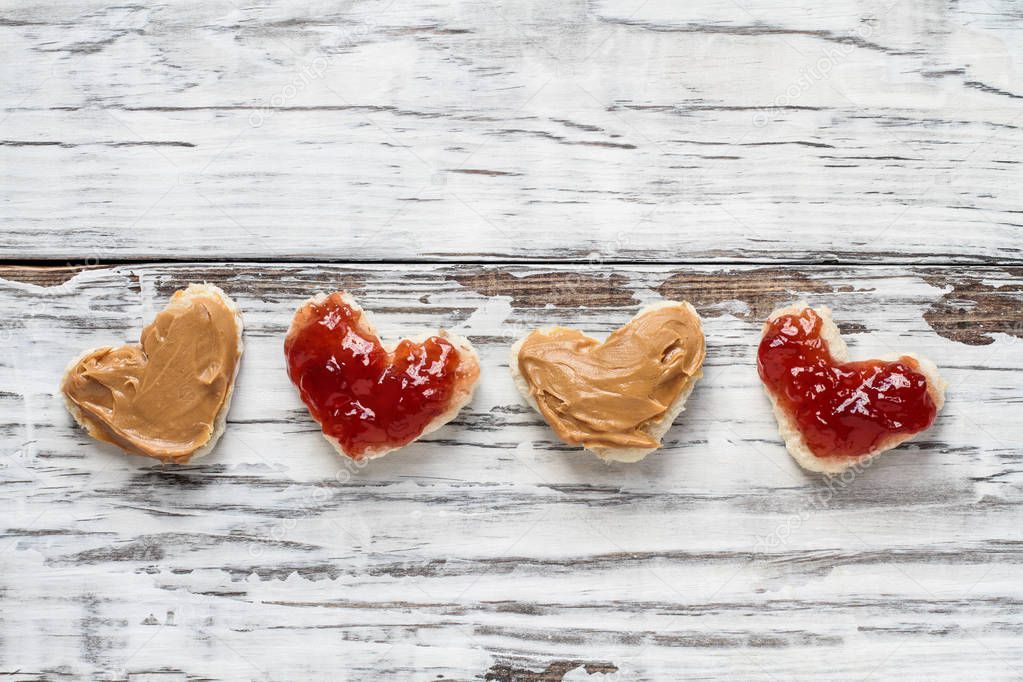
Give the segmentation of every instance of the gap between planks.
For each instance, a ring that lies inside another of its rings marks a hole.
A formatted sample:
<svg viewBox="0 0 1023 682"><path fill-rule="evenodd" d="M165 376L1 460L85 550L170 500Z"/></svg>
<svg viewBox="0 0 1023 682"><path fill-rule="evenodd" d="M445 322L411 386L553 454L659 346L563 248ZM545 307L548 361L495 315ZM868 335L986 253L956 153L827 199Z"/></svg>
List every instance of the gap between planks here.
<svg viewBox="0 0 1023 682"><path fill-rule="evenodd" d="M142 258L106 259L95 263L93 259L12 259L0 258L0 268L50 269L54 270L71 269L82 270L120 267L194 264L201 265L239 265L276 264L316 266L351 266L355 267L384 265L489 266L511 265L544 266L592 266L611 265L625 267L661 266L670 267L740 267L744 266L829 268L840 267L875 267L879 268L918 267L1012 269L1023 268L1023 264L1017 261L979 260L975 262L919 259L899 261L872 261L829 259L820 258L812 261L799 259L655 260L600 258L540 258L536 259L508 257L451 259L437 258L403 259L314 259L307 257L284 256L276 257L203 258L199 257L146 259Z"/></svg>

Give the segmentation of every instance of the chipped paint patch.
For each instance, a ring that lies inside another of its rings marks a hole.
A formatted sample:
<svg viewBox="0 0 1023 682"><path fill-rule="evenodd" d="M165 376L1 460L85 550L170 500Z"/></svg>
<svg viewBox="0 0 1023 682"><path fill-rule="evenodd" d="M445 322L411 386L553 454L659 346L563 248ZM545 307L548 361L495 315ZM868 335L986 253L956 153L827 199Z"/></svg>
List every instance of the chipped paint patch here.
<svg viewBox="0 0 1023 682"><path fill-rule="evenodd" d="M866 333L869 332L869 328L865 324L854 322L841 322L837 324L842 335Z"/></svg>
<svg viewBox="0 0 1023 682"><path fill-rule="evenodd" d="M827 282L815 279L801 272L783 268L762 268L753 270L741 270L710 273L679 272L666 279L656 290L665 299L686 300L693 304L701 314L710 317L719 317L727 312L745 320L764 320L777 308L798 299L800 295L834 293L834 288ZM746 311L729 310L721 304L738 301L746 304Z"/></svg>
<svg viewBox="0 0 1023 682"><path fill-rule="evenodd" d="M598 275L567 271L542 273L520 276L499 268L492 268L468 274L450 275L449 279L486 296L511 296L513 308L541 308L551 305L555 307L626 307L639 304L629 287L629 279L622 274Z"/></svg>
<svg viewBox="0 0 1023 682"><path fill-rule="evenodd" d="M295 305L318 292L346 291L357 292L363 289L363 277L327 267L301 267L276 269L271 273L259 265L244 264L225 267L180 265L170 266L156 278L156 294L159 299L168 298L176 291L194 282L206 282L220 287L231 296L246 296L265 301L295 299Z"/></svg>
<svg viewBox="0 0 1023 682"><path fill-rule="evenodd" d="M934 331L945 338L968 345L988 345L995 342L993 334L1000 333L1023 339L1023 285L1011 284L992 286L974 278L951 279L939 276L925 276L925 280L933 286L941 288L953 287L925 311L923 317Z"/></svg>
<svg viewBox="0 0 1023 682"><path fill-rule="evenodd" d="M56 287L63 285L82 272L92 270L105 268L101 265L70 265L66 266L5 266L0 269L0 279L34 285L45 288Z"/></svg>
<svg viewBox="0 0 1023 682"><path fill-rule="evenodd" d="M517 668L510 665L498 664L491 667L485 675L484 679L488 681L501 682L562 682L567 674L582 667L588 675L601 674L610 674L618 672L618 667L612 663L602 662L586 662L575 660L552 661L543 671L535 671L524 668Z"/></svg>

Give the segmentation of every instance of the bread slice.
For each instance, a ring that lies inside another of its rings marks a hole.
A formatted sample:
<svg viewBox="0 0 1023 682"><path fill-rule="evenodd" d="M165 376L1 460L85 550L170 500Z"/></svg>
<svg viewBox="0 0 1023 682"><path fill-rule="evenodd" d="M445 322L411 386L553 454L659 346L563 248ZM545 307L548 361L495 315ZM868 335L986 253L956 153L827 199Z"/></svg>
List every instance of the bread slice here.
<svg viewBox="0 0 1023 682"><path fill-rule="evenodd" d="M699 371L692 376L665 412L659 419L651 420L642 429L659 443L670 428L677 417L684 411L687 400L697 381L703 376L702 362ZM526 402L538 413L542 413L530 389L528 382L519 369L519 354L524 343L529 334L526 334L511 347L509 366L515 386ZM658 448L616 448L600 446L584 447L595 454L606 462L617 462L630 463L639 461ZM658 309L676 306L684 307L700 324L700 331L702 335L702 325L698 314L689 302L662 301L646 306L634 315L632 319ZM554 326L535 330L541 333L549 333L562 328Z"/></svg>
<svg viewBox="0 0 1023 682"><path fill-rule="evenodd" d="M764 384L764 390L771 402L780 433L790 454L799 465L808 470L828 474L836 474L860 465L916 436L917 434L892 434L873 450L861 456L818 457L809 449L795 420ZM947 385L933 362L926 358L910 353L901 353L879 357L881 361L891 362L903 357L911 357L918 365L918 371L926 377L929 394L939 413L944 404ZM825 306L811 308L822 318L821 337L825 342L835 362L843 363L848 361L848 348L832 318L830 307ZM765 334L770 323L782 315L797 314L810 307L804 300L772 312L763 328Z"/></svg>
<svg viewBox="0 0 1023 682"><path fill-rule="evenodd" d="M459 365L456 371L456 379L449 408L430 421L417 437L405 445L394 447L387 446L366 450L357 456L347 453L338 439L322 432L322 425L317 422L321 427L321 433L340 455L358 460L379 458L393 451L406 447L426 435L440 428L455 418L462 408L471 401L480 373L480 367L478 355L469 340L457 334L442 329L437 333L425 333L407 339L414 343L422 343L432 336L443 338L452 344L459 352ZM344 302L354 310L360 312L358 331L365 335L379 337L369 314L346 292L340 292ZM302 314L309 306L322 303L330 294L320 293L305 301L297 310L286 335L286 343L302 326ZM383 344L386 351L392 352L403 339L400 339L391 344Z"/></svg>
<svg viewBox="0 0 1023 682"><path fill-rule="evenodd" d="M235 382L240 365L244 348L243 337L243 321L240 310L234 301L219 287L206 283L200 284L192 283L187 288L175 292L164 309L180 306L187 306L192 298L204 295L214 297L220 301L234 314L237 332L237 348L238 360L233 369L225 399L215 418L211 435L205 443L186 458L173 460L160 460L184 464L206 456L211 452L226 429L227 418L234 392ZM94 438L109 443L103 426L88 417L62 390L66 407L76 422ZM60 384L62 388L67 377L80 361L91 354L113 348L108 346L91 349L80 354L67 365L61 379ZM134 456L140 453L128 452Z"/></svg>

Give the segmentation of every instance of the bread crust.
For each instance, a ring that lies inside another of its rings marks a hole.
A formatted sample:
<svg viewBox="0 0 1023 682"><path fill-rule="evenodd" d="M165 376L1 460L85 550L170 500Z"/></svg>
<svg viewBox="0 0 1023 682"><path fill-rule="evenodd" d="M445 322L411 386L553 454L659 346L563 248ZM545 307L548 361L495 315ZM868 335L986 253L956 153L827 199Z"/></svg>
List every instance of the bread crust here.
<svg viewBox="0 0 1023 682"><path fill-rule="evenodd" d="M193 283L175 293L165 308L201 295L211 295L221 301L233 314L235 318L237 334L237 351L238 359L232 372L226 396L222 405L215 418L213 431L206 443L191 453L188 457L181 459L160 459L159 461L177 464L186 464L206 456L213 450L226 429L226 424L244 349L243 336L244 325L241 312L236 303L220 288L208 283ZM95 423L88 419L76 404L61 390L66 408L78 425L96 440L107 443L101 436L103 432ZM84 351L70 361L66 367L60 381L60 387L64 385L67 377L82 359L101 350L110 350L112 346L103 346ZM145 457L149 456L119 448L127 454ZM112 447L120 447L112 443Z"/></svg>
<svg viewBox="0 0 1023 682"><path fill-rule="evenodd" d="M642 430L659 442L658 448L633 448L583 447L609 463L614 462L631 463L640 461L659 448L661 439L670 429L675 420L685 409L686 403L697 382L703 375L702 362L700 368L691 378L660 419L649 421ZM511 348L510 353L509 369L516 387L523 398L537 413L542 414L525 378L519 368L519 355L526 338L533 332L529 332L521 337ZM630 319L632 319L661 308L680 306L684 308L697 320L701 335L703 334L702 320L691 304L685 301L662 301L645 306ZM553 326L534 330L542 333L556 330L560 327Z"/></svg>
<svg viewBox="0 0 1023 682"><path fill-rule="evenodd" d="M764 384L763 388L772 405L779 431L792 458L803 468L810 471L832 475L841 473L851 468L859 466L915 437L920 432L909 434L893 434L884 440L878 447L863 455L851 457L817 457L809 448L794 419ZM784 315L798 314L809 307L822 318L821 336L835 361L841 363L848 362L848 348L832 318L829 306L811 307L804 301L800 301L773 311L764 324L762 334L767 332L771 322ZM944 407L947 383L941 376L935 364L927 358L910 353L884 355L876 359L887 362L896 361L902 357L910 357L918 363L918 371L927 379L927 390L939 413Z"/></svg>
<svg viewBox="0 0 1023 682"><path fill-rule="evenodd" d="M309 414L321 429L321 435L332 445L339 455L357 461L375 459L410 445L424 436L440 428L455 418L462 408L471 401L480 373L479 355L467 338L446 330L435 333L426 333L397 340L390 344L381 343L386 351L391 352L405 339L418 344L433 336L445 339L459 351L459 363L451 401L447 410L431 420L417 437L404 445L366 450L357 456L347 453L339 440L323 432L321 423ZM339 292L346 305L361 313L358 328L361 333L379 338L369 312L363 309L348 292ZM305 301L298 307L286 335L286 344L300 329L300 314L308 306L321 303L332 294L319 293ZM297 392L298 387L292 383Z"/></svg>

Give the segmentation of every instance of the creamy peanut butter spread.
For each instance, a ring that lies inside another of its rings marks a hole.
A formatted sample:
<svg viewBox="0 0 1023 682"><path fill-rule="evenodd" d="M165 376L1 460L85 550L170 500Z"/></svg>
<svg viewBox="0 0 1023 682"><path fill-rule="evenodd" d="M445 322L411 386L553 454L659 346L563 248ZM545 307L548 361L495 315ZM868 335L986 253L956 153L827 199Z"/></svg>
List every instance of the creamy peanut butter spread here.
<svg viewBox="0 0 1023 682"><path fill-rule="evenodd" d="M168 461L183 462L209 441L214 432L217 415L229 397L240 352L238 335L239 325L234 312L222 298L194 284L190 290L176 292L169 305L141 332L140 343L96 349L78 360L65 376L62 389L77 416L93 437L116 445L127 451Z"/></svg>
<svg viewBox="0 0 1023 682"><path fill-rule="evenodd" d="M699 375L705 355L705 343L699 319L688 307L680 304L655 308L638 316L614 332L602 343L575 330L561 327L533 332L523 341L518 356L518 365L543 416L563 441L588 447L621 448L657 448L660 442L646 430L649 425L665 416L673 402Z"/></svg>

